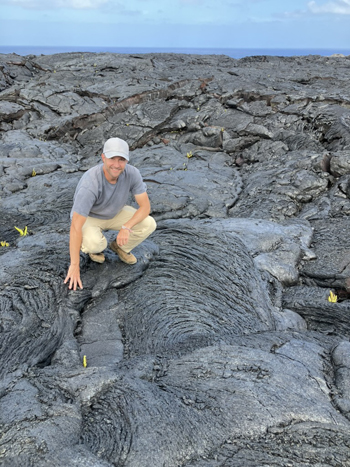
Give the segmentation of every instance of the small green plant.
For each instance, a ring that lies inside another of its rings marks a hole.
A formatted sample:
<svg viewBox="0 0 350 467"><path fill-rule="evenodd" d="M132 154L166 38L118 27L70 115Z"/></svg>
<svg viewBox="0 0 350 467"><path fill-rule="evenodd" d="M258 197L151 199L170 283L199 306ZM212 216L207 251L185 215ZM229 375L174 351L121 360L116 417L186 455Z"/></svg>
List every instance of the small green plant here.
<svg viewBox="0 0 350 467"><path fill-rule="evenodd" d="M193 157L193 155L191 151L187 153L187 158L189 158Z"/></svg>
<svg viewBox="0 0 350 467"><path fill-rule="evenodd" d="M330 290L330 294L328 298L328 301L332 303L336 303L337 301L337 295L336 295L331 291Z"/></svg>
<svg viewBox="0 0 350 467"><path fill-rule="evenodd" d="M3 247L9 247L9 243L5 241L0 241L0 246Z"/></svg>
<svg viewBox="0 0 350 467"><path fill-rule="evenodd" d="M23 230L15 226L14 228L19 232L20 236L25 236L28 234L28 230L26 225L25 228Z"/></svg>
<svg viewBox="0 0 350 467"><path fill-rule="evenodd" d="M32 177L36 176L37 175L35 170L33 167L32 173Z"/></svg>

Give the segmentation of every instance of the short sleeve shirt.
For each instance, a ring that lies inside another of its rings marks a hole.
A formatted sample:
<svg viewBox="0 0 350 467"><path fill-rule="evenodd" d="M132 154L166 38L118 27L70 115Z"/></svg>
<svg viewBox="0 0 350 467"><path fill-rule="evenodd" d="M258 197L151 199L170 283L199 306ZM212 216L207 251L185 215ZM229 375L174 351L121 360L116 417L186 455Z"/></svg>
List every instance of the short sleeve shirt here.
<svg viewBox="0 0 350 467"><path fill-rule="evenodd" d="M126 204L130 194L134 196L146 192L146 186L138 169L127 164L123 172L119 176L116 184L109 183L106 178L103 171L103 164L100 164L88 170L83 176L78 183L75 193L71 215L75 212L85 217L93 217L101 219L111 219L115 217Z"/></svg>

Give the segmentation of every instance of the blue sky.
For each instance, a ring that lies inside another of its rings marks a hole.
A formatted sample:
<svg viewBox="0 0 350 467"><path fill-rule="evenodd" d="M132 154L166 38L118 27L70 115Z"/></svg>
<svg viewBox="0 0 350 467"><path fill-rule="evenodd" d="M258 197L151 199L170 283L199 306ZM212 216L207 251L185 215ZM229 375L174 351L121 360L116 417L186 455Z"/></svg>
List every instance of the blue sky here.
<svg viewBox="0 0 350 467"><path fill-rule="evenodd" d="M275 48L323 48L350 49L350 0L161 0L0 0L0 45L75 46L138 47Z"/></svg>

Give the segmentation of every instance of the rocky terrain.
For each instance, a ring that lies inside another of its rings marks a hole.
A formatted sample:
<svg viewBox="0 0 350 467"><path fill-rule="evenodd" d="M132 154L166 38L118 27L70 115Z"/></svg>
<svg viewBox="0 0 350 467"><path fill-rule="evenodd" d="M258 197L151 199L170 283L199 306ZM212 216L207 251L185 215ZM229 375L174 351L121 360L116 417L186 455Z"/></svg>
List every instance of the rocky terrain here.
<svg viewBox="0 0 350 467"><path fill-rule="evenodd" d="M350 303L345 284L350 272L349 218L350 214L350 57L249 57L238 60L227 57L169 54L132 55L74 53L45 56L0 55L0 332L0 466L41 467L175 467L350 466ZM127 267L108 249L102 266L81 253L83 289L71 292L63 282L69 265L69 214L76 185L83 172L99 162L104 140L115 135L128 141L132 150L130 163L139 168L147 185L158 230L134 251L139 263ZM329 302L331 292L338 298Z"/></svg>

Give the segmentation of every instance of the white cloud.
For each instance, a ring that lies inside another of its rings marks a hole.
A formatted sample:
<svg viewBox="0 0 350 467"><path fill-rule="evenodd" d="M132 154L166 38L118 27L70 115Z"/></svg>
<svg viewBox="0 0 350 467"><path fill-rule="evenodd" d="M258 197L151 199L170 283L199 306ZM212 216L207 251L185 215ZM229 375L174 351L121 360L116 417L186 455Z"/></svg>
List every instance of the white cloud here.
<svg viewBox="0 0 350 467"><path fill-rule="evenodd" d="M5 2L1 1L0 3L5 3L9 5L21 7L27 9L38 9L42 10L62 8L67 9L85 9L83 10L92 9L97 9L104 5L108 4L110 0L45 0L6 0Z"/></svg>
<svg viewBox="0 0 350 467"><path fill-rule="evenodd" d="M201 0L180 0L180 3L189 5L193 4L194 5L202 4L204 2Z"/></svg>
<svg viewBox="0 0 350 467"><path fill-rule="evenodd" d="M88 9L92 8L93 9L98 8L102 5L107 3L109 1L107 0L56 0L60 6L61 3L62 7L66 7L66 6L77 9L84 9L88 8Z"/></svg>
<svg viewBox="0 0 350 467"><path fill-rule="evenodd" d="M312 13L319 14L327 14L350 15L350 0L337 0L326 3L322 5L318 5L315 1L308 2L308 8Z"/></svg>

